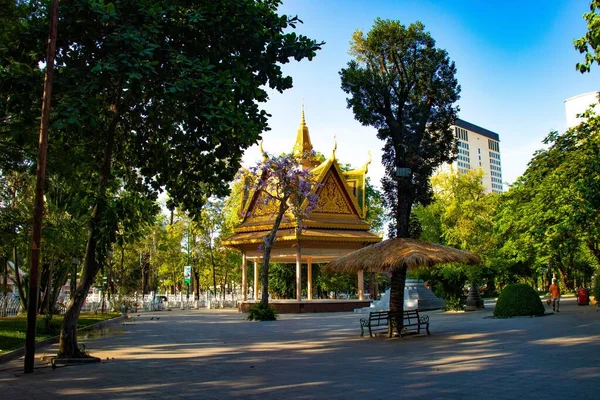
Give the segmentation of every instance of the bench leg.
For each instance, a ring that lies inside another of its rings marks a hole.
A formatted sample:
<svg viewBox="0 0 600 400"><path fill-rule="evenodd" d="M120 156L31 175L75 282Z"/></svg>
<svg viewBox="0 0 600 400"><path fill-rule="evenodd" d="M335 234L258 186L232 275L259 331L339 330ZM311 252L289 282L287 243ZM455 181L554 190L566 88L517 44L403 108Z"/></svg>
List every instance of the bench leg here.
<svg viewBox="0 0 600 400"><path fill-rule="evenodd" d="M363 337L364 335L364 327L361 323L360 330L360 337Z"/></svg>
<svg viewBox="0 0 600 400"><path fill-rule="evenodd" d="M426 328L427 335L430 335L429 327L429 323L427 323Z"/></svg>

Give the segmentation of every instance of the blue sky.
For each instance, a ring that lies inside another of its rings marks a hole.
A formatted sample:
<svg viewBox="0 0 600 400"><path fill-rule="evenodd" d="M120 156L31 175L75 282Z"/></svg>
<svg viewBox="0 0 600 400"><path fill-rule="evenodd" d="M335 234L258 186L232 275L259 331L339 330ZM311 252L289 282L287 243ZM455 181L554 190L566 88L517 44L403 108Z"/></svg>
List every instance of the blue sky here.
<svg viewBox="0 0 600 400"><path fill-rule="evenodd" d="M284 66L284 72L293 77L295 87L281 94L273 92L264 107L272 116L269 123L272 130L264 133L264 149L270 153L291 152L300 118L301 99L304 99L307 123L315 150L329 155L333 146L333 135L337 135L338 149L336 153L338 160L360 167L367 159L369 150L374 154L369 174L377 185L384 173L381 164L381 142L376 137L374 129L360 125L346 106L346 95L341 90L338 72L349 62L348 48L352 33L357 29L367 32L377 17L399 20L406 25L418 20L425 24L440 48L446 49L457 67L457 78L462 88L459 117L498 133L501 141L503 180L511 184L524 172L534 151L542 147L542 139L552 130L564 131L566 127L564 100L580 93L599 90L598 80L600 68L594 68L592 73L583 75L575 70L575 64L584 58L573 48L573 39L583 36L587 27L581 15L589 10L588 1L509 1L379 1L287 0L280 9L280 13L299 16L304 23L297 26L296 32L326 43L312 61L293 62ZM258 146L248 150L243 160L247 166L259 160Z"/></svg>

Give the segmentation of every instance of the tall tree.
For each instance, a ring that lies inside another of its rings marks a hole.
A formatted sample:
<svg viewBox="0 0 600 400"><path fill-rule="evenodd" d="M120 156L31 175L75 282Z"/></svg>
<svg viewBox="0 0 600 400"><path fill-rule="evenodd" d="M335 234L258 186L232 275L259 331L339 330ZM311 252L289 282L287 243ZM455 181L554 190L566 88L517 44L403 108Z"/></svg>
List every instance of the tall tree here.
<svg viewBox="0 0 600 400"><path fill-rule="evenodd" d="M384 192L394 224L390 232L391 237L409 237L409 223L413 202L426 200L430 194L429 178L434 170L443 163L452 161L457 148L451 127L456 117L458 108L454 104L459 98L460 88L455 77L456 69L445 50L436 48L435 41L419 21L406 27L398 21L377 19L366 37L360 29L353 34L350 53L354 57L340 73L342 90L351 96L346 100L357 120L366 126L377 128L377 136L385 142L383 161L387 175L382 182ZM406 267L392 272L390 309L397 312L400 328L402 320L404 284L406 275Z"/></svg>
<svg viewBox="0 0 600 400"><path fill-rule="evenodd" d="M90 199L90 225L82 278L65 316L59 351L61 356L83 356L77 347L76 327L81 305L116 236L117 223L106 218L111 198L116 192L113 182L118 178L128 190L136 191L151 199L164 187L169 193L173 202L194 215L199 212L206 197L226 194L229 182L239 168L243 151L258 140L262 131L267 129L267 113L257 105L267 100L265 85L282 92L292 86L292 79L282 73L280 65L294 59L312 58L320 45L304 36L283 32L300 21L296 17L280 16L276 11L281 1L224 0L126 1L73 0L61 4L61 33L57 45L57 64L52 121L53 137L49 153L62 156L49 159L49 169L81 181L84 195ZM24 104L11 100L38 87L41 78L35 68L24 69L10 68L18 63L37 66L45 60L40 54L35 61L27 58L39 51L40 27L46 25L45 2L28 2L29 11L27 23L20 24L20 41L8 43L17 49L29 44L30 49L16 54L23 59L2 59L2 113L0 121L9 124L27 120L8 117L25 115Z"/></svg>

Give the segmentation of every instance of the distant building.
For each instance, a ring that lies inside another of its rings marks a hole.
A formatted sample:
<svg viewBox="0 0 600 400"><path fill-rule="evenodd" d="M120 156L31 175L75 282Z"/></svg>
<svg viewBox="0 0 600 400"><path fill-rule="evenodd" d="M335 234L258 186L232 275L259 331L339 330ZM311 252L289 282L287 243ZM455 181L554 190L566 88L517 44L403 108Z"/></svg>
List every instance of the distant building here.
<svg viewBox="0 0 600 400"><path fill-rule="evenodd" d="M470 169L482 169L484 173L482 183L487 192L499 193L503 192L501 161L499 142L499 135L496 133L461 119L457 119L454 128L455 135L458 140L458 156L456 161L451 165L461 173L465 173Z"/></svg>
<svg viewBox="0 0 600 400"><path fill-rule="evenodd" d="M577 115L581 114L585 111L590 108L591 105L597 105L599 101L598 97L600 92L595 91L577 95L569 98L565 100L565 107L567 126L569 129L578 125L582 122L582 118L578 118Z"/></svg>

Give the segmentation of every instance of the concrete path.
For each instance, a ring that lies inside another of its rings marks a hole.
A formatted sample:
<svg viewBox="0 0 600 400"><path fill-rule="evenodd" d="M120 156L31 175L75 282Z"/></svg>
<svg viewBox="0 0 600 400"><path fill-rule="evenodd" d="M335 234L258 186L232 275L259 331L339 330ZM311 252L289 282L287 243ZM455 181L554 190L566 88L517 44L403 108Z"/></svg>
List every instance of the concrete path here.
<svg viewBox="0 0 600 400"><path fill-rule="evenodd" d="M34 374L22 374L22 360L0 365L0 393L2 399L183 399L223 399L240 397L246 399L400 399L598 399L600 395L600 313L590 307L578 307L573 298L563 302L560 313L537 318L491 319L491 308L473 313L454 313L430 312L432 335L390 339L359 337L359 315L347 313L283 315L275 322L247 322L235 311L202 310L143 313L118 326L116 332L86 342L87 350L104 360L99 364L61 367L54 370L41 364ZM55 353L57 348L38 349L38 355Z"/></svg>

